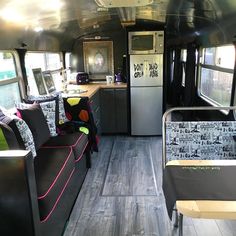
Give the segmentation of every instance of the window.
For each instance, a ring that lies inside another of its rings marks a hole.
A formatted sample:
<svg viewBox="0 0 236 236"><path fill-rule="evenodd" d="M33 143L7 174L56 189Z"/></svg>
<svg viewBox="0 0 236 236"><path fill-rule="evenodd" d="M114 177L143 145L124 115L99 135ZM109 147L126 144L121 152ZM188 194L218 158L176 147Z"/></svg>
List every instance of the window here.
<svg viewBox="0 0 236 236"><path fill-rule="evenodd" d="M182 49L181 52L181 59L182 73L182 86L185 87L185 81L186 67L187 54L187 50L186 49Z"/></svg>
<svg viewBox="0 0 236 236"><path fill-rule="evenodd" d="M63 77L62 76L62 69L63 71L61 57L60 53L48 52L28 52L26 55L25 59L25 63L27 74L28 81L30 89L30 94L38 94L38 90L35 82L33 74L32 69L39 68L43 71L50 71L52 75L55 85L57 90L61 90L62 86Z"/></svg>
<svg viewBox="0 0 236 236"><path fill-rule="evenodd" d="M15 103L16 102L20 102L21 100L20 89L19 84L20 80L17 76L17 74L14 53L10 51L0 51L0 106L2 106L6 108L6 109L10 109L14 107Z"/></svg>
<svg viewBox="0 0 236 236"><path fill-rule="evenodd" d="M69 52L65 54L65 58L66 72L66 77L68 81L74 81L76 80L77 70L77 62L78 64L77 57L72 53Z"/></svg>
<svg viewBox="0 0 236 236"><path fill-rule="evenodd" d="M214 105L227 106L231 105L230 104L232 87L234 67L235 57L235 49L233 45L226 45L228 46L223 46L211 48L207 48L203 49L202 61L200 65L200 83L199 88L200 96L204 98L207 101Z"/></svg>
<svg viewBox="0 0 236 236"><path fill-rule="evenodd" d="M69 53L69 52L65 54L65 59L66 73L66 77L67 81L69 81L71 76L72 59L72 53Z"/></svg>
<svg viewBox="0 0 236 236"><path fill-rule="evenodd" d="M170 51L172 52L171 55L171 69L170 67L171 72L170 70L171 76L171 83L173 81L174 77L174 66L175 62L174 64L175 56L175 50Z"/></svg>
<svg viewBox="0 0 236 236"><path fill-rule="evenodd" d="M72 66L72 53L68 52L65 54L65 63L66 69L70 69Z"/></svg>

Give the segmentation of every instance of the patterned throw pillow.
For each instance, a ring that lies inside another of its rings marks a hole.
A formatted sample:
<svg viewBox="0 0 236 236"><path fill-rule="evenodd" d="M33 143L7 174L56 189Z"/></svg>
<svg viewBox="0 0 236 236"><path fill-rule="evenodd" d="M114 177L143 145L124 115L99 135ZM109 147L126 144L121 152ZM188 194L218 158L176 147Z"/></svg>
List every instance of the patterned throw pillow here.
<svg viewBox="0 0 236 236"><path fill-rule="evenodd" d="M33 157L37 156L36 151L33 136L31 131L25 121L21 119L14 115L12 116L6 114L2 112L0 112L1 114L1 119L0 121L8 125L13 131L17 139L17 140L22 148L28 150L32 152Z"/></svg>
<svg viewBox="0 0 236 236"><path fill-rule="evenodd" d="M35 145L36 150L37 150L46 142L50 139L50 132L48 127L47 122L44 115L42 110L39 104L34 104L29 107L30 108L22 109L17 109L20 114L22 118L27 124L32 133L34 139Z"/></svg>
<svg viewBox="0 0 236 236"><path fill-rule="evenodd" d="M56 102L54 101L50 101L46 102L43 102L39 104L42 110L47 122L50 132L50 136L52 137L57 136L56 127Z"/></svg>
<svg viewBox="0 0 236 236"><path fill-rule="evenodd" d="M57 93L58 97L59 113L59 123L60 125L64 123L69 121L66 116L64 105L64 103L63 98L61 93Z"/></svg>
<svg viewBox="0 0 236 236"><path fill-rule="evenodd" d="M15 116L14 119L14 121L17 127L23 141L25 146L26 150L30 150L32 153L33 157L36 157L37 154L36 153L34 141L32 133L25 121Z"/></svg>
<svg viewBox="0 0 236 236"><path fill-rule="evenodd" d="M32 95L28 96L28 100L33 101L39 101L39 103L43 102L43 100L47 101L54 98L54 99L57 98L58 108L58 124L62 124L67 122L69 121L66 116L64 105L63 98L61 92L56 92L50 95L46 95L34 96Z"/></svg>
<svg viewBox="0 0 236 236"><path fill-rule="evenodd" d="M56 127L56 102L55 100L51 100L53 101L41 102L39 104L43 112L45 118L47 122L48 128L49 126L50 136L52 137L57 136ZM26 109L32 106L31 104L21 103L17 103L16 106L17 109Z"/></svg>
<svg viewBox="0 0 236 236"><path fill-rule="evenodd" d="M36 97L32 96L30 96L26 99L23 99L23 102L27 104L34 104L36 102L38 104L46 102L55 101L56 105L55 113L57 114L55 114L56 120L56 125L60 124L59 123L59 112L58 97L57 95L53 96L51 94L49 98L49 95L45 95L45 96Z"/></svg>

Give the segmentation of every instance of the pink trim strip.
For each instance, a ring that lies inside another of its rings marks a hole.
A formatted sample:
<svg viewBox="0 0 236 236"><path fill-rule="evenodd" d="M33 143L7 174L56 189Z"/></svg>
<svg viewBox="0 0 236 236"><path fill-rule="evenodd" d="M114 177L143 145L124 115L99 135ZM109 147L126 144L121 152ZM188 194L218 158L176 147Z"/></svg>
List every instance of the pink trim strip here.
<svg viewBox="0 0 236 236"><path fill-rule="evenodd" d="M46 197L54 186L60 176L66 165L69 159L69 157L70 157L73 150L71 146L70 148L70 151L62 167L54 180L46 192L46 193L38 197L38 200L40 200Z"/></svg>
<svg viewBox="0 0 236 236"><path fill-rule="evenodd" d="M81 139L83 135L83 133L82 133L75 144L71 146L74 147L75 147Z"/></svg>
<svg viewBox="0 0 236 236"><path fill-rule="evenodd" d="M84 153L85 149L86 149L89 142L87 142L84 149L83 150L80 156L78 156L80 157L76 159L75 162L78 162L82 157Z"/></svg>
<svg viewBox="0 0 236 236"><path fill-rule="evenodd" d="M42 146L42 148L60 148L71 147L75 147L81 139L83 135L83 132L78 139L75 144L71 145L63 146Z"/></svg>
<svg viewBox="0 0 236 236"><path fill-rule="evenodd" d="M67 181L62 190L55 203L51 210L47 216L47 217L42 220L41 223L43 223L47 221L55 209L59 201L67 186L75 170L75 169L74 167Z"/></svg>

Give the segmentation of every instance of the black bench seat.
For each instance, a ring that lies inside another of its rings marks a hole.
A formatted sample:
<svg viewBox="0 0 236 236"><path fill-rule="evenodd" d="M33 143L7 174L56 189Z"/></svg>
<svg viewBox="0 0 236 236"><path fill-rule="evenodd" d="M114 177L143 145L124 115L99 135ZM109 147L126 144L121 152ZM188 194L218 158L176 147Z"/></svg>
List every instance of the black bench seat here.
<svg viewBox="0 0 236 236"><path fill-rule="evenodd" d="M75 161L78 162L81 158L84 152L85 151L89 141L88 140L88 136L85 134L81 132L75 132L77 133L73 133L65 135L60 136L52 137L42 146L45 147L50 147L54 148L63 147L71 147L73 150Z"/></svg>
<svg viewBox="0 0 236 236"><path fill-rule="evenodd" d="M56 148L40 148L37 153L37 157L36 157L34 162L38 200L40 216L40 220L43 222L47 220L53 212L65 189L75 169L74 160L74 156L73 151L71 147L60 147Z"/></svg>

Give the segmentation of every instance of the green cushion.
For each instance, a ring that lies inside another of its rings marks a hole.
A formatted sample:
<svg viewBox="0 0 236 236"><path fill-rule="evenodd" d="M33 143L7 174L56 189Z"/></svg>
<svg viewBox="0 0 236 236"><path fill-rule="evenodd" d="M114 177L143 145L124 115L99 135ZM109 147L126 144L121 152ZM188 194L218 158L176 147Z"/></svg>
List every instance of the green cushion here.
<svg viewBox="0 0 236 236"><path fill-rule="evenodd" d="M3 150L9 150L9 147L6 140L2 130L0 127L0 148L1 152Z"/></svg>

